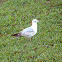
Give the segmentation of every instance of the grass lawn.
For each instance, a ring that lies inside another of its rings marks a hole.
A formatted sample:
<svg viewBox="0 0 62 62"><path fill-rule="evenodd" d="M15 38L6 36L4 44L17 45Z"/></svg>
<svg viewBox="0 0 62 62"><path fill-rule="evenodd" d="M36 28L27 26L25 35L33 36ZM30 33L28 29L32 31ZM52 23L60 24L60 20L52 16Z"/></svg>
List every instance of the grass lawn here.
<svg viewBox="0 0 62 62"><path fill-rule="evenodd" d="M62 62L62 37L61 39L62 35L62 8L61 10L62 6L61 8L62 2L62 0L9 0L7 1L1 3L3 4L0 4L0 62ZM34 18L35 19L36 19L40 21L38 24L38 31L37 33L34 37L33 36L31 41L28 41L28 38L24 37L20 37L18 38L10 36L12 35L12 34L20 32L20 31L29 26L31 26L31 24L30 24Z"/></svg>

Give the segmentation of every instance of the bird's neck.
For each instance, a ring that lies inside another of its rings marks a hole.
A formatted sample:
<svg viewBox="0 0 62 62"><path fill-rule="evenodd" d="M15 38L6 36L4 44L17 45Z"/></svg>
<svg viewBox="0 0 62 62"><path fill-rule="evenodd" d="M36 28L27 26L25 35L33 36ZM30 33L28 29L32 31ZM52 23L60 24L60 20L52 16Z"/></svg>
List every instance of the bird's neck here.
<svg viewBox="0 0 62 62"><path fill-rule="evenodd" d="M31 26L37 33L37 23L32 23L32 26Z"/></svg>

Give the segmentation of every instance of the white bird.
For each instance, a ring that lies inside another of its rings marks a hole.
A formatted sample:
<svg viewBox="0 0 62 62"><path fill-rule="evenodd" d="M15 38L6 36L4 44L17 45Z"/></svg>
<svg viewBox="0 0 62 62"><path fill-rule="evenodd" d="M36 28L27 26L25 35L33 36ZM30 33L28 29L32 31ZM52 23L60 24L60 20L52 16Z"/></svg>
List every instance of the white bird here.
<svg viewBox="0 0 62 62"><path fill-rule="evenodd" d="M37 32L37 22L40 22L36 19L33 19L32 22L32 26L27 28L26 28L20 32L16 34L15 34L11 36L19 37L23 36L31 38L31 36L34 36Z"/></svg>

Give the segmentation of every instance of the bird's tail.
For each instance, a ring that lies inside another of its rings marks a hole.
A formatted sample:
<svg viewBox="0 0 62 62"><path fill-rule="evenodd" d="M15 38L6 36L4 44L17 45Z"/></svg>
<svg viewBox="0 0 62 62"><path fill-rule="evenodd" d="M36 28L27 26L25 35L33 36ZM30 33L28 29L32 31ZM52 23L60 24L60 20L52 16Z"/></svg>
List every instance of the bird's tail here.
<svg viewBox="0 0 62 62"><path fill-rule="evenodd" d="M21 37L21 33L19 33L15 34L12 35L10 36Z"/></svg>

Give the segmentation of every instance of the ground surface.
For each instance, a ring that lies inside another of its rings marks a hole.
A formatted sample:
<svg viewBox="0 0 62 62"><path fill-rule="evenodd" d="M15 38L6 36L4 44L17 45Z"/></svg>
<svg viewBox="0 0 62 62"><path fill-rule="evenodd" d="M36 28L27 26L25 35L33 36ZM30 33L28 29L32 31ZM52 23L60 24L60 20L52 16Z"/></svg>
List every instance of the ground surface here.
<svg viewBox="0 0 62 62"><path fill-rule="evenodd" d="M5 2L3 2L0 6L0 62L62 62L61 60L62 56L62 32L61 34L62 30L62 11L61 7L62 3L61 0L51 0L53 1L49 0L48 1L46 0L30 0L32 1L28 0L9 0ZM29 40L25 37L21 37L17 38L16 37L12 37L10 36L14 33L17 33L24 29L25 28L29 26L31 26L31 24L30 24L32 20L33 18L34 20L34 18L39 20L41 22L39 23L38 24L38 31L37 33L34 37L33 36L31 41L27 41Z"/></svg>

